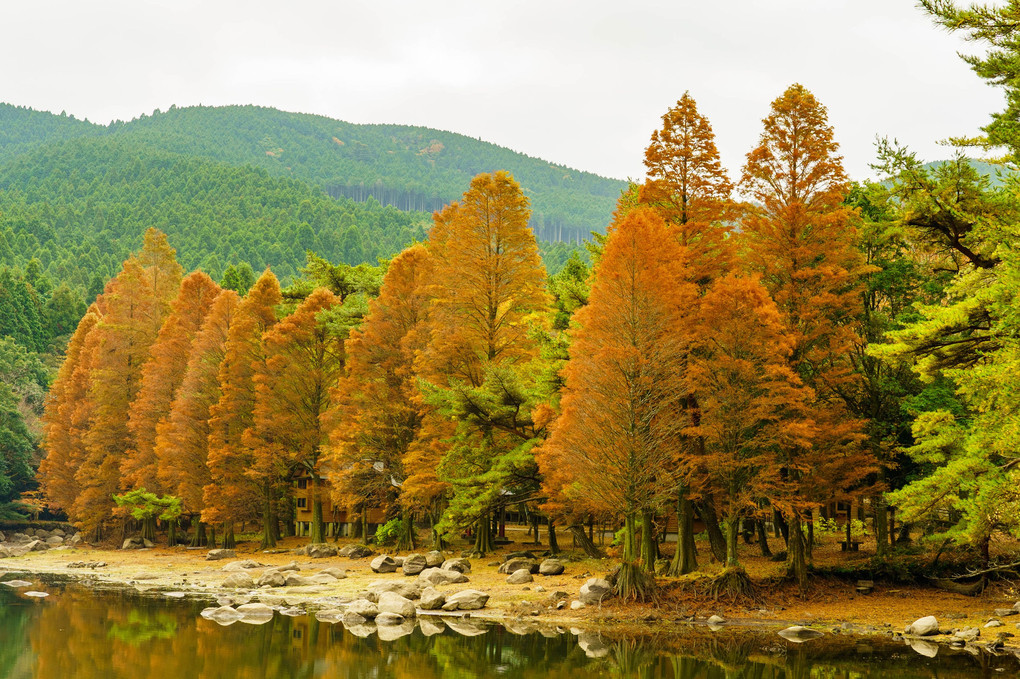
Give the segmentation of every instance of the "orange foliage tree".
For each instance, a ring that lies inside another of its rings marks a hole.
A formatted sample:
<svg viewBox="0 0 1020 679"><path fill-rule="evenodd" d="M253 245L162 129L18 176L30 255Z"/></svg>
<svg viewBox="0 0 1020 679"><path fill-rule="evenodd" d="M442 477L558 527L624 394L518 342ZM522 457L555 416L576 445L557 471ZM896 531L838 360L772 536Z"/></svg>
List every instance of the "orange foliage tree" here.
<svg viewBox="0 0 1020 679"><path fill-rule="evenodd" d="M203 488L211 482L208 465L210 409L220 398L218 377L228 333L241 300L233 290L223 290L217 296L192 344L182 381L172 402L169 415L157 425L154 450L157 461L157 474L160 485L168 492L180 498L183 512L192 515L200 514L204 507ZM199 546L201 539L200 530L193 530L193 546Z"/></svg>
<svg viewBox="0 0 1020 679"><path fill-rule="evenodd" d="M706 283L730 267L733 254L729 239L730 227L727 219L733 217L732 192L733 186L722 167L710 122L697 111L696 101L686 92L675 106L662 116L663 129L654 131L644 159L648 178L639 193L640 202L652 206L669 223L675 226L680 243L689 249L687 278L695 282Z"/></svg>
<svg viewBox="0 0 1020 679"><path fill-rule="evenodd" d="M266 332L263 339L265 360L258 362L254 378L256 395L251 439L260 472L289 479L291 469L298 467L310 477L312 488L312 512L311 541L318 544L325 541L320 483L326 438L322 418L330 408L335 388L344 367L343 333L328 320L326 312L339 303L339 299L324 287L314 291L289 315Z"/></svg>
<svg viewBox="0 0 1020 679"><path fill-rule="evenodd" d="M512 493L515 501L523 501L529 487L536 490L532 446L541 433L530 414L540 401L537 392L539 344L529 333L547 322L549 300L545 290L545 275L533 234L529 228L530 206L520 187L507 172L477 175L461 200L438 214L430 240L435 266L429 314L430 341L418 364L419 373L429 382L426 401L459 424L456 433L440 464L440 476L451 484L452 496L442 524L447 528L475 524L477 553L491 550L490 513Z"/></svg>
<svg viewBox="0 0 1020 679"><path fill-rule="evenodd" d="M78 325L69 342L64 361L51 388L42 418L45 456L40 463L38 478L45 497L49 505L69 513L81 490L76 475L85 457L84 436L88 426L92 402L89 396L92 366L98 344L98 334L94 332L101 319L100 300L90 307Z"/></svg>
<svg viewBox="0 0 1020 679"><path fill-rule="evenodd" d="M413 365L415 353L422 349L423 326L429 302L427 289L431 281L433 266L428 249L415 244L401 253L390 263L378 298L371 301L369 313L361 327L353 331L345 344L346 375L335 388L334 407L326 419L330 432L331 450L329 462L336 501L351 506L370 498L382 501L392 500L397 493L394 483L403 488L406 484L405 459L419 431L422 413ZM410 509L416 505L401 496L404 529L398 539L398 549L414 548L413 516Z"/></svg>
<svg viewBox="0 0 1020 679"><path fill-rule="evenodd" d="M808 414L818 427L811 446L787 446L783 462L795 484L786 496L775 500L790 516L789 566L792 574L803 584L807 578L806 547L802 529L802 513L824 501L849 493L875 470L875 459L861 447L862 423L851 417L836 389L854 379L848 357L855 342L859 342L860 278L866 268L856 247L852 210L843 204L849 185L825 108L802 85L793 85L773 103L758 146L748 154L741 183L755 204L743 223L748 268L759 273L788 325L793 343L789 364L805 384L816 392Z"/></svg>
<svg viewBox="0 0 1020 679"><path fill-rule="evenodd" d="M127 427L129 407L137 394L141 381L141 370L156 335L169 311L169 304L180 283L182 271L164 234L152 229L146 232L143 249L126 261L120 274L109 283L103 294L105 313L95 329L99 342L90 377L91 416L85 436L85 457L75 477L82 490L68 513L87 532L98 533L111 514L113 506L112 496L119 488L120 467L130 443L130 433Z"/></svg>
<svg viewBox="0 0 1020 679"><path fill-rule="evenodd" d="M698 417L686 433L698 438L700 455L686 457L684 466L694 488L700 492L709 491L718 502L726 532L726 567L738 567L737 536L741 517L757 514L760 502L783 492L782 449L810 447L815 435L812 423L804 417L805 407L813 395L788 364L794 345L783 319L764 287L754 278L731 275L716 280L699 302L699 332L695 335L686 372L688 387L698 402Z"/></svg>
<svg viewBox="0 0 1020 679"><path fill-rule="evenodd" d="M731 197L733 186L722 166L710 123L698 110L693 98L686 92L673 107L662 116L662 129L654 131L644 159L648 178L639 191L640 202L653 207L674 229L679 241L687 250L684 278L703 287L724 274L734 265L735 252L730 234L735 211ZM694 507L685 482L681 482L677 494L678 545L667 574L680 575L693 571L697 566L693 529ZM722 552L712 496L706 493L700 500L713 548L722 558ZM702 443L695 437L687 436L680 457L699 452ZM688 394L685 416L696 425L698 408L693 395Z"/></svg>
<svg viewBox="0 0 1020 679"><path fill-rule="evenodd" d="M276 544L278 528L273 502L274 484L279 481L257 463L250 438L244 435L253 427L256 395L254 375L265 358L263 336L277 321L276 307L282 300L279 282L268 268L256 282L239 306L229 329L218 377L220 399L210 407L208 461L211 482L204 488L203 522L225 522L228 530L235 520L251 518L258 515L260 506L263 523L263 546L271 546Z"/></svg>
<svg viewBox="0 0 1020 679"><path fill-rule="evenodd" d="M613 225L593 279L589 304L576 312L569 362L564 369L565 383L561 405L562 412L538 460L545 477L560 480L565 494L583 497L604 510L622 514L625 520L624 563L618 582L623 596L644 597L647 585L636 566L637 554L635 543L638 517L658 510L675 491L675 476L681 430L684 389L677 386L686 353L685 323L697 296L696 287L682 279L685 254L674 233L654 211L637 208Z"/></svg>
<svg viewBox="0 0 1020 679"><path fill-rule="evenodd" d="M165 491L158 479L158 463L154 448L158 426L169 413L175 395L185 375L192 342L221 288L205 273L193 272L182 280L179 291L171 306L171 312L161 327L142 370L141 384L138 395L132 403L128 415L128 429L132 437L132 443L121 464L121 489L126 490L143 488L161 495Z"/></svg>

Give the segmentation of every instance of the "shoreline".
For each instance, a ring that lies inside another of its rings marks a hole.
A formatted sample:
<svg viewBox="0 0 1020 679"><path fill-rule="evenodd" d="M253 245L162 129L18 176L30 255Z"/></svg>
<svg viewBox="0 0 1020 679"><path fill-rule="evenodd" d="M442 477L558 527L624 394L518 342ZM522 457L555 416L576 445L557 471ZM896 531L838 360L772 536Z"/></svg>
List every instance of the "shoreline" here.
<svg viewBox="0 0 1020 679"><path fill-rule="evenodd" d="M998 627L984 628L989 609L1008 609L1007 602L930 592L940 602L929 602L928 608L938 608L949 597L961 612L950 616L935 615L944 633L922 636L905 635L902 630L922 614L908 620L884 614L876 616L876 609L889 610L891 604L927 591L895 589L862 597L860 605L842 608L850 615L829 617L811 612L824 597L817 594L794 607L775 590L771 600L756 609L690 596L686 602L669 601L657 607L649 604L626 604L612 598L602 605L571 609L582 584L610 562L566 560L567 571L557 576L534 576L534 581L524 585L507 585L506 575L495 573L501 557L496 553L482 559L472 559L467 583L440 585L435 588L446 594L473 588L490 594L485 608L468 611L418 611L422 617L462 617L521 628L571 628L613 636L681 636L692 633L757 632L780 640L779 631L797 625L821 632L820 641L836 637L879 640L905 644L921 655L933 657L939 648L1020 655L1020 615L1002 616ZM17 574L56 576L92 589L128 590L170 598L210 602L257 602L276 607L301 607L310 615L341 606L358 597L373 583L388 581L409 584L419 579L399 572L375 573L369 565L373 557L351 559L337 556L313 558L292 553L292 549L252 550L243 542L232 557L207 561L208 550L183 547L115 550L87 546L61 547L0 560L0 575ZM254 577L285 566L301 577L314 576L327 569L346 574L339 579L303 585L233 589L222 586L231 573L246 572ZM962 645L955 641L948 630L977 627L981 636ZM566 594L564 605L557 609L549 594ZM235 564L250 559L259 563L258 567L242 569ZM713 614L725 619L719 624L711 624ZM925 609L924 600L912 605L918 610Z"/></svg>

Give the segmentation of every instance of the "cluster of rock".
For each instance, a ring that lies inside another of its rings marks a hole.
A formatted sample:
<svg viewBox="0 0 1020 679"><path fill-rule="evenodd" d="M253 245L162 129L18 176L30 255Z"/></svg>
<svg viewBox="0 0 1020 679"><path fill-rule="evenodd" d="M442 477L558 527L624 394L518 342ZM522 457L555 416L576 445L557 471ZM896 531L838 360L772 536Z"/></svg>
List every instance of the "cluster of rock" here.
<svg viewBox="0 0 1020 679"><path fill-rule="evenodd" d="M372 571L376 573L393 573L400 569L403 575L410 576L419 575L428 569L436 568L454 570L462 573L470 571L470 563L465 559L446 559L442 553L437 551L431 551L425 554L414 553L405 557L395 557L388 555L381 555L372 560L370 566Z"/></svg>
<svg viewBox="0 0 1020 679"><path fill-rule="evenodd" d="M467 589L448 594L440 591L430 584L430 580L419 576L418 581L384 580L371 582L365 591L359 593L359 598L349 603L344 610L324 611L322 615L344 621L345 625L362 624L373 619L377 625L398 625L409 619L416 617L418 610L429 611L443 610L448 612L477 610L485 607L489 598L489 594L473 589ZM451 569L432 568L427 570L455 573L466 579L463 573Z"/></svg>
<svg viewBox="0 0 1020 679"><path fill-rule="evenodd" d="M6 535L0 531L0 558L6 558L20 556L33 551L40 551L65 546L76 546L82 542L82 537L79 531L69 537L67 532L59 528L51 530L27 528L22 532L16 532Z"/></svg>
<svg viewBox="0 0 1020 679"><path fill-rule="evenodd" d="M346 570L338 568L327 568L311 575L299 575L300 566L293 562L283 566L268 568L253 576L248 571L264 567L263 565L251 560L228 563L222 570L230 572L223 582L222 587L228 589L254 589L264 587L274 588L281 587L297 587L327 585L347 577Z"/></svg>
<svg viewBox="0 0 1020 679"><path fill-rule="evenodd" d="M533 582L535 574L548 577L562 574L565 570L565 566L560 559L548 558L540 562L531 552L516 552L507 555L498 569L499 573L507 575L506 583L511 584L525 584Z"/></svg>

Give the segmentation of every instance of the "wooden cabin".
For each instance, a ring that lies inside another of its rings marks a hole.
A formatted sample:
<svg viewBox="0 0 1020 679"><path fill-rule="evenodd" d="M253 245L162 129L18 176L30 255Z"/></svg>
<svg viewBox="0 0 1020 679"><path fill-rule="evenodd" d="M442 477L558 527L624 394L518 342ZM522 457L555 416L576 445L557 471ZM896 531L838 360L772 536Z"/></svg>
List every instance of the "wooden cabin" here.
<svg viewBox="0 0 1020 679"><path fill-rule="evenodd" d="M345 508L334 505L331 495L331 485L327 479L319 478L319 493L322 504L323 519L325 526L326 537L348 536L353 533L352 520L358 520L356 516L348 517L348 512ZM305 470L300 470L293 479L295 507L295 533L299 536L310 536L312 519L312 480ZM373 534L379 525L385 523L386 509L381 507L368 508L368 533Z"/></svg>

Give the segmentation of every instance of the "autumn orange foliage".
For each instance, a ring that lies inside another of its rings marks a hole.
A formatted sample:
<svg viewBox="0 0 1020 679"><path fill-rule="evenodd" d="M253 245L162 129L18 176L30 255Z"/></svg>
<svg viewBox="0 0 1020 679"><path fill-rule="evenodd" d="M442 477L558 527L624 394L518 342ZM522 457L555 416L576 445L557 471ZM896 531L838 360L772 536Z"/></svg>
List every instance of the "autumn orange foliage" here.
<svg viewBox="0 0 1020 679"><path fill-rule="evenodd" d="M852 418L837 390L854 378L848 356L860 333L859 321L861 304L860 277L866 270L861 254L854 247L853 211L842 203L849 186L825 108L802 85L794 85L774 101L758 146L748 154L741 184L757 205L744 220L743 234L748 269L758 273L788 325L793 345L789 365L815 393L808 416L817 424L811 445L786 447L784 463L796 484L785 496L773 499L777 505L786 507L791 516L791 570L802 583L806 579L806 561L800 527L802 511L857 489L876 468L875 459L861 446L863 423Z"/></svg>
<svg viewBox="0 0 1020 679"><path fill-rule="evenodd" d="M169 304L180 283L182 271L164 234L151 229L146 234L144 246L138 255L127 260L121 273L108 284L103 294L105 311L94 331L99 342L90 374L89 396L92 402L89 425L85 434L85 456L75 476L81 490L68 512L87 532L96 533L111 515L113 507L112 496L120 487L120 467L129 445L130 435L127 427L129 407L139 391L143 366L160 327L169 312Z"/></svg>
<svg viewBox="0 0 1020 679"><path fill-rule="evenodd" d="M101 318L99 304L92 304L79 323L69 342L65 359L50 390L47 406L42 417L47 455L40 463L38 479L50 506L69 512L82 489L75 476L85 457L84 436L88 426L92 402L89 396L91 370L98 341L94 331Z"/></svg>
<svg viewBox="0 0 1020 679"><path fill-rule="evenodd" d="M155 448L159 484L169 493L182 499L182 511L188 514L200 513L204 508L203 490L211 481L207 460L209 447L209 415L211 406L218 402L220 394L218 378L228 333L241 300L235 291L222 290L217 296L192 344L182 382L175 396L168 417L157 425Z"/></svg>
<svg viewBox="0 0 1020 679"><path fill-rule="evenodd" d="M384 502L397 493L390 479L396 479L403 485L400 494L413 493L416 479L407 486L404 462L411 445L418 433L421 419L421 407L413 365L416 352L422 350L426 331L423 326L430 301L427 291L432 279L433 265L429 250L420 244L402 251L390 264L378 298L371 301L369 313L361 327L353 332L345 344L348 371L335 390L335 408L328 418L331 443L330 467L336 502L352 507L368 498ZM382 462L382 470L377 469L375 462Z"/></svg>
<svg viewBox="0 0 1020 679"><path fill-rule="evenodd" d="M157 428L170 412L172 401L184 377L192 342L221 288L205 273L193 272L182 280L178 294L171 306L171 312L161 327L142 370L141 384L138 395L132 403L128 415L128 430L131 436L130 448L126 452L120 471L122 488L126 490L141 488L160 494L164 491L158 479L158 466L155 448Z"/></svg>
<svg viewBox="0 0 1020 679"><path fill-rule="evenodd" d="M662 117L663 128L653 132L644 160L649 180L640 188L639 201L654 208L666 221L675 226L680 243L689 249L687 267L689 280L703 283L729 269L734 254L729 238L731 229L730 222L735 215L731 195L733 186L722 167L710 122L697 111L696 103L688 92Z"/></svg>
<svg viewBox="0 0 1020 679"><path fill-rule="evenodd" d="M252 444L250 430L253 426L256 395L254 375L265 358L262 337L277 321L276 307L282 300L278 279L267 269L256 282L239 306L230 325L218 377L220 399L210 407L208 461L211 482L204 489L202 520L208 522L252 519L261 513L267 526L272 523L272 486L275 480L258 467ZM264 539L272 541L273 535L270 530Z"/></svg>
<svg viewBox="0 0 1020 679"><path fill-rule="evenodd" d="M263 339L265 360L256 362L253 425L245 440L253 449L256 465L252 471L257 480L272 478L289 480L292 469L299 468L309 476L312 486L312 542L324 542L320 484L326 435L321 419L330 409L335 388L344 367L343 337L321 318L323 313L340 302L328 289L319 288L306 298L295 311L265 332Z"/></svg>
<svg viewBox="0 0 1020 679"><path fill-rule="evenodd" d="M682 374L688 339L685 330L697 292L694 285L683 281L682 272L686 255L671 228L651 209L633 210L612 228L594 278L589 304L577 312L562 400L562 413L539 456L539 466L548 481L562 484L551 492L562 492L594 510L618 512L626 518L628 534L624 558L632 562L637 556L633 545L638 513L660 508L675 490L676 464L682 424L681 413L685 391L676 383Z"/></svg>
<svg viewBox="0 0 1020 679"><path fill-rule="evenodd" d="M688 390L697 397L697 420L683 433L698 440L697 454L681 457L689 486L697 493L710 493L715 500L727 532L727 566L737 566L737 536L740 517L757 515L761 500L786 495L782 449L811 447L816 434L813 423L804 414L813 395L788 364L794 348L792 338L777 308L762 285L755 278L730 275L716 280L699 302L698 325L685 373Z"/></svg>

